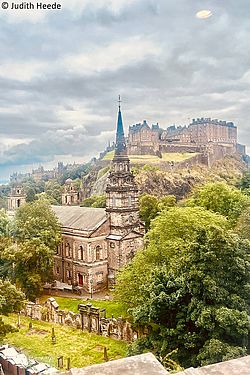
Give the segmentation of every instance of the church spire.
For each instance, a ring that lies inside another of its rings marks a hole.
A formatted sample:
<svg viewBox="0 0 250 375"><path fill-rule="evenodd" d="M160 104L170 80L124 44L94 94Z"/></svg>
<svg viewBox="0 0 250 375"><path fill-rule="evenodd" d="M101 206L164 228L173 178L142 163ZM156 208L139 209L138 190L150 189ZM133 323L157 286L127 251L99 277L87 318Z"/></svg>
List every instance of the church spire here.
<svg viewBox="0 0 250 375"><path fill-rule="evenodd" d="M121 110L121 98L119 94L119 98L118 103L119 103L118 116L117 126L116 135L115 153L115 157L123 156L127 156L127 150L124 132L123 125Z"/></svg>

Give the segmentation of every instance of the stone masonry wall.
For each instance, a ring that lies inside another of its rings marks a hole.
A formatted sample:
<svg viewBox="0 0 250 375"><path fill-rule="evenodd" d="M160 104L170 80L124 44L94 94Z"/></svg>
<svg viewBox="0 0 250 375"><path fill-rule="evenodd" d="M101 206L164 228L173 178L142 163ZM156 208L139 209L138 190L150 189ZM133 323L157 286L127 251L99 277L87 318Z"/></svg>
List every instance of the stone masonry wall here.
<svg viewBox="0 0 250 375"><path fill-rule="evenodd" d="M37 320L45 321L57 324L66 325L70 327L83 330L107 337L119 340L123 340L129 342L133 342L139 337L146 335L147 331L134 330L129 322L121 318L107 318L105 309L100 309L93 306L90 303L86 304L79 304L78 308L80 313L76 313L69 311L60 310L55 298L51 297L42 305L30 302L27 303L25 308L22 312L23 315L32 319Z"/></svg>

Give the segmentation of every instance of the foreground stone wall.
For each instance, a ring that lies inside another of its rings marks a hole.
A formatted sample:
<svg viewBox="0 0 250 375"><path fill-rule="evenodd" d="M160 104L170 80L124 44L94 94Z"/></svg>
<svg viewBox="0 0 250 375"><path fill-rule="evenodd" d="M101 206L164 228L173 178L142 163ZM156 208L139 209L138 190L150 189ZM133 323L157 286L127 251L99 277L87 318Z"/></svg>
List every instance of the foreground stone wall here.
<svg viewBox="0 0 250 375"><path fill-rule="evenodd" d="M66 325L70 327L78 329L119 340L123 340L129 342L135 341L138 337L145 336L148 332L145 330L134 330L129 322L121 318L107 318L105 309L100 309L93 306L90 303L86 304L79 304L78 308L80 313L76 313L69 311L60 310L58 305L55 299L51 296L43 305L30 302L26 304L26 306L22 313L25 316L35 320L39 320L57 324Z"/></svg>

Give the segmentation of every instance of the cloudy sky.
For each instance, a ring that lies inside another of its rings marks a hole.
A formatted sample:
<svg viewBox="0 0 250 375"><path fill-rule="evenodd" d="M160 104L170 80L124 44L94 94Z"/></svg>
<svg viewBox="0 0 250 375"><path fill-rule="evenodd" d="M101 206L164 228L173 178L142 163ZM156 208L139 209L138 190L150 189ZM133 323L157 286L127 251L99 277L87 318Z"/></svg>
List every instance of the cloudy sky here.
<svg viewBox="0 0 250 375"><path fill-rule="evenodd" d="M58 160L69 161L87 160L101 152L109 140L114 140L118 94L122 96L122 108L125 127L145 119L151 124L158 122L163 128L173 124L185 124L194 117L211 117L233 121L239 127L239 141L250 146L250 130L249 126L250 110L249 100L250 96L250 0L57 0L62 6L62 10L2 10L0 1L0 179L6 178L12 171L29 169L36 165L53 166ZM196 18L196 13L204 9L211 10L212 16L205 19ZM44 0L47 4L53 1Z"/></svg>

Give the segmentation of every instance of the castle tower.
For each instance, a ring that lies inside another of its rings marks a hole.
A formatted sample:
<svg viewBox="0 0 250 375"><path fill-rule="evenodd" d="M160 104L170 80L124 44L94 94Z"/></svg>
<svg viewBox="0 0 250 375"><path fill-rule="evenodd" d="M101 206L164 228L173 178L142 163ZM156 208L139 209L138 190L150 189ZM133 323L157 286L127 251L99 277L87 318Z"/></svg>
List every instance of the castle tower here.
<svg viewBox="0 0 250 375"><path fill-rule="evenodd" d="M26 196L21 187L20 187L17 186L12 188L7 200L8 207L8 211L14 211L22 205L26 203Z"/></svg>
<svg viewBox="0 0 250 375"><path fill-rule="evenodd" d="M72 179L71 180L70 178L65 181L64 190L62 194L62 205L76 206L80 204L80 194L79 190L75 185Z"/></svg>
<svg viewBox="0 0 250 375"><path fill-rule="evenodd" d="M115 279L115 273L119 268L128 263L133 256L135 252L143 243L144 227L139 218L138 189L131 171L130 166L125 139L119 97L119 105L117 127L116 135L115 152L112 162L106 190L107 201L106 202L106 211L109 217L110 223L110 234L107 238L108 242L108 253L109 277L110 281Z"/></svg>

